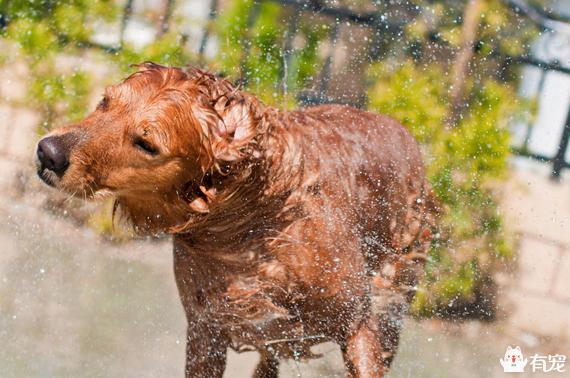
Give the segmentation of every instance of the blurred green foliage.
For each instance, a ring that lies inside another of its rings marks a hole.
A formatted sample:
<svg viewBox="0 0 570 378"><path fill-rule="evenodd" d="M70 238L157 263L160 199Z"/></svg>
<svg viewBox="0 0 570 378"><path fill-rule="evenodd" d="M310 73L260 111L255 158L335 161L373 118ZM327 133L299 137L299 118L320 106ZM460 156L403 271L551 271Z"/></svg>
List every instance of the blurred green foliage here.
<svg viewBox="0 0 570 378"><path fill-rule="evenodd" d="M298 90L302 89L317 72L321 64L318 54L318 44L327 34L329 27L326 23L312 23L302 18L296 28L296 36L302 38L303 45L290 52L289 65L286 67L284 49L288 32L286 28L287 23L294 15L291 10L270 2L262 2L258 10L259 14L254 23L248 25L254 4L254 0L236 0L218 19L216 25L220 42L220 58L218 69L231 77L247 77L249 90L255 93L268 104L291 104L295 98L283 92L283 86L287 87L290 94L294 95Z"/></svg>
<svg viewBox="0 0 570 378"><path fill-rule="evenodd" d="M88 74L79 69L65 70L60 68L56 59L61 59L63 55L77 55L76 44L88 42L91 30L87 19L92 18L109 19L115 16L113 2L104 0L90 1L40 1L24 0L18 1L0 0L0 14L4 15L7 25L1 32L4 38L14 41L27 65L30 72L28 85L29 89L26 101L43 115L37 132L41 134L52 128L55 122L59 123L76 121L84 116L87 106L90 84L90 79Z"/></svg>
<svg viewBox="0 0 570 378"><path fill-rule="evenodd" d="M511 257L512 250L504 229L495 194L492 188L494 183L505 176L510 147L507 125L509 119L520 109L516 101L516 95L511 85L489 79L473 90L468 100L468 110L458 125L450 130L443 126L447 110L447 89L449 85L441 68L437 66L424 67L410 61L393 67L383 63L372 66L370 72L373 83L369 91L370 108L392 116L408 126L414 135L423 145L429 179L444 210L440 220L441 232L440 238L433 246L427 266L427 277L417 294L414 309L417 315L445 314L455 305L466 307L475 304L477 292L492 274L498 263Z"/></svg>
<svg viewBox="0 0 570 378"><path fill-rule="evenodd" d="M116 22L120 13L120 8L117 2L110 0L66 0L60 1L0 0L0 14L6 15L7 25L1 32L2 37L15 42L30 71L27 103L33 106L43 115L37 133L42 134L57 125L79 120L86 114L93 84L93 78L79 67L73 59L84 56L88 49L95 55L102 52L107 60L114 61L117 75L108 79L117 80L132 70L131 64L149 60L165 64L182 66L191 61L191 56L184 48L184 39L180 34L173 32L167 34L140 49L135 48L127 44L120 46L98 46L91 42L94 22ZM69 64L60 64L65 61Z"/></svg>
<svg viewBox="0 0 570 378"><path fill-rule="evenodd" d="M525 53L536 36L537 32L535 25L526 18L516 14L502 0L485 0L481 2L482 8L477 39L477 47L480 57L486 56L489 64L494 61L493 53L500 52L507 55L519 55ZM421 14L406 25L406 36L407 44L415 49L423 49L425 54L429 54L429 50L435 45L457 48L461 42L461 29L463 21L463 11L468 0L441 0L437 1L425 0L413 0L412 2L422 8ZM538 0L536 6L540 6L546 1Z"/></svg>
<svg viewBox="0 0 570 378"><path fill-rule="evenodd" d="M101 205L101 206L90 213L85 220L85 224L99 235L110 241L117 242L123 242L132 239L135 235L134 230L126 225L125 223L117 222L113 214L114 203L114 199L106 199Z"/></svg>
<svg viewBox="0 0 570 378"><path fill-rule="evenodd" d="M175 32L171 32L162 36L151 43L139 49L133 47L126 44L123 45L121 50L112 55L113 58L122 74L125 75L133 71L132 65L135 64L150 61L166 65L177 66L185 66L194 60L193 55L184 49L184 45L185 39L182 35Z"/></svg>
<svg viewBox="0 0 570 378"><path fill-rule="evenodd" d="M88 77L84 72L78 71L68 74L58 74L48 70L43 72L36 72L31 81L28 93L28 100L30 104L42 111L43 117L42 122L37 131L40 135L50 130L56 121L59 123L66 122L73 122L78 121L84 117L87 105L87 100L89 93L89 81Z"/></svg>

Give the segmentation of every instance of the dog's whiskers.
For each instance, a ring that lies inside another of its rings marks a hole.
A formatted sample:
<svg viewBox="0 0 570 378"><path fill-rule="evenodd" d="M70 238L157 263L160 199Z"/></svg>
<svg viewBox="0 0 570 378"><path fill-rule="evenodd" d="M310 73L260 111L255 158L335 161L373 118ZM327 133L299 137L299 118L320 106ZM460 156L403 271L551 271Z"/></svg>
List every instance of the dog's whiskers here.
<svg viewBox="0 0 570 378"><path fill-rule="evenodd" d="M67 196L67 198L62 202L67 205L74 197L76 195L77 191L77 190L75 191Z"/></svg>

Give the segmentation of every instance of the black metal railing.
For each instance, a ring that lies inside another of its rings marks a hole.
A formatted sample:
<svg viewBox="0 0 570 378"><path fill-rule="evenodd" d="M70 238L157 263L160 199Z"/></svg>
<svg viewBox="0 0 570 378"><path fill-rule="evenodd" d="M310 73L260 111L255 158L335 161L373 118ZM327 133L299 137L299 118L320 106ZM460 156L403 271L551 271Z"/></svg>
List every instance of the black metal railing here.
<svg viewBox="0 0 570 378"><path fill-rule="evenodd" d="M522 148L515 148L514 152L521 156L525 156L540 161L552 164L551 177L556 180L560 179L561 173L565 168L570 168L570 164L565 158L568 147L570 135L570 109L569 107L556 153L553 157L546 156L529 151L526 147L531 136L532 129L530 127L523 144ZM503 0L518 14L524 16L531 20L543 30L556 32L557 29L563 24L570 26L570 19L563 16L559 16L555 18L541 9L535 8L523 0ZM542 71L542 77L541 82L544 82L544 78L547 73L552 71L570 75L570 68L561 64L557 61L545 62L535 58L527 56L512 58L515 63L536 67Z"/></svg>
<svg viewBox="0 0 570 378"><path fill-rule="evenodd" d="M570 108L569 108L556 153L552 158L544 155L531 152L527 147L532 134L532 129L530 126L523 142L522 147L514 148L514 153L518 155L528 157L543 162L552 164L552 168L551 175L553 179L559 179L562 171L566 168L570 168L570 163L566 161L565 157L569 142L570 134ZM548 63L528 57L518 57L516 62L538 68L542 71L542 77L541 82L544 82L544 76L551 71L559 72L570 75L570 68L561 66L559 63L555 62Z"/></svg>

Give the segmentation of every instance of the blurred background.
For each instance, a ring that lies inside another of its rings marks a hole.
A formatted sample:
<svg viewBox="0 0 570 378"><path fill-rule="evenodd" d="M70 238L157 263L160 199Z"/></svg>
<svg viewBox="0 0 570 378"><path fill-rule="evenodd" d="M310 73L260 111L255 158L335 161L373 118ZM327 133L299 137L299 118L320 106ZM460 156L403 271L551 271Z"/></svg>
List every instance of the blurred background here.
<svg viewBox="0 0 570 378"><path fill-rule="evenodd" d="M0 377L178 377L183 375L185 320L174 283L170 242L167 237L139 238L127 226L111 220L112 203L84 203L51 190L37 180L32 163L36 140L53 128L79 120L95 108L105 86L117 82L133 71L132 64L148 61L174 66L197 65L226 77L259 96L265 103L285 109L330 102L343 103L391 115L408 127L422 145L431 184L445 209L438 241L432 245L424 279L417 292L390 377L484 377L504 376L499 361L508 345L520 346L525 356L570 354L570 93L570 0L173 0L0 0ZM283 361L283 377L343 377L344 373L339 349L330 343L317 347L326 358L309 362ZM227 377L250 377L257 358L256 354L230 354ZM528 370L525 376L541 376Z"/></svg>

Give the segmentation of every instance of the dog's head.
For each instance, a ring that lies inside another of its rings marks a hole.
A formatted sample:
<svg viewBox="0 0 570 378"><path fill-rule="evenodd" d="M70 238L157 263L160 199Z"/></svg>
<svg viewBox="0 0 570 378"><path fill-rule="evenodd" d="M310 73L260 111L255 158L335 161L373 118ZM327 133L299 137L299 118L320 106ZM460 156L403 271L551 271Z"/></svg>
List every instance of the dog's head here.
<svg viewBox="0 0 570 378"><path fill-rule="evenodd" d="M78 124L60 128L52 132L38 142L36 160L38 175L49 185L73 195L85 198L97 198L112 195L131 207L154 209L143 212L145 217L166 215L159 208L166 202L183 195L191 185L198 187L204 176L221 165L238 161L251 151L252 142L259 133L261 109L255 99L241 93L227 81L197 69L168 68L152 63L145 63L137 66L139 70L119 84L107 88L95 111ZM199 202L195 207L200 212Z"/></svg>

